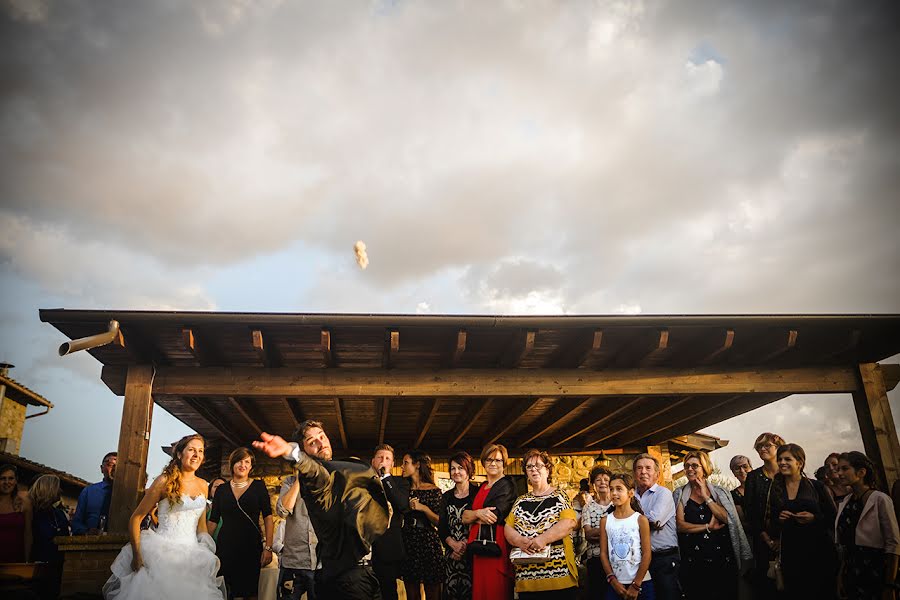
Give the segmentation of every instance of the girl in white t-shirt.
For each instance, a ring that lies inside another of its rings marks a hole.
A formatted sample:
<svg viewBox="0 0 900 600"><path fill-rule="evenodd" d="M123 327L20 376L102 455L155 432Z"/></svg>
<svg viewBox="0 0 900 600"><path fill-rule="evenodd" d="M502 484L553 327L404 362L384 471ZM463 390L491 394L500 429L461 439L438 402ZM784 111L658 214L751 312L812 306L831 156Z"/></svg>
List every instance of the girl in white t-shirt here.
<svg viewBox="0 0 900 600"><path fill-rule="evenodd" d="M614 474L610 480L610 496L615 510L603 518L600 526L601 534L600 542L601 554L601 561L608 583L606 600L617 600L621 598L629 600L654 600L655 596L649 572L651 557L650 527L648 519L642 514L640 504L635 497L635 483L631 474Z"/></svg>

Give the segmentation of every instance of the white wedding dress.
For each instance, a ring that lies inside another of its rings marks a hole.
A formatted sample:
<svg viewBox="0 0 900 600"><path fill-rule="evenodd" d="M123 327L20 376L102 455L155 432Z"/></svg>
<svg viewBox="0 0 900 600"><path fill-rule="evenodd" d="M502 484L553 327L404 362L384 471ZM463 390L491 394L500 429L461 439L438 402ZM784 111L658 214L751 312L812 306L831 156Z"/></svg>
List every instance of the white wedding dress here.
<svg viewBox="0 0 900 600"><path fill-rule="evenodd" d="M167 499L160 500L158 512L159 525L156 531L146 530L141 532L141 552L144 566L135 573L131 565L133 553L130 542L124 547L111 565L112 575L103 587L103 595L106 600L224 600L225 588L222 577L217 577L220 564L215 552L215 543L209 534L197 534L198 520L206 516L206 498L201 495L192 499L188 494L182 494L182 502L174 505Z"/></svg>

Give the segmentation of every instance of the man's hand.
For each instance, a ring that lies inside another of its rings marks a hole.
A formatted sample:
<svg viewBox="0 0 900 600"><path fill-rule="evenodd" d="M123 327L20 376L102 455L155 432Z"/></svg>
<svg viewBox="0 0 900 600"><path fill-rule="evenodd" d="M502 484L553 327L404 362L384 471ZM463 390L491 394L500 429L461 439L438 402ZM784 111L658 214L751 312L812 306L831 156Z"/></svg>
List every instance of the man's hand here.
<svg viewBox="0 0 900 600"><path fill-rule="evenodd" d="M292 446L282 438L276 435L271 435L263 431L260 435L261 441L254 441L252 444L254 448L262 451L271 458L276 458L280 457L287 458L292 450Z"/></svg>

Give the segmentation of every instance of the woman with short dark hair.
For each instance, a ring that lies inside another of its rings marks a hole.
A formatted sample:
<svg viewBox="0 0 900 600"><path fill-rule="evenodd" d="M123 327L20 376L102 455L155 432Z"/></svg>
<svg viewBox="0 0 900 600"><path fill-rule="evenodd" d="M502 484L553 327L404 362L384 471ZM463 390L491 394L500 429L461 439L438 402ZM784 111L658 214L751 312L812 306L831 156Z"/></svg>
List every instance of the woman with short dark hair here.
<svg viewBox="0 0 900 600"><path fill-rule="evenodd" d="M467 452L459 452L450 458L449 465L450 478L454 481L455 486L443 494L440 508L439 535L446 548L444 560L445 569L444 600L470 600L472 595L471 557L467 551L468 526L461 520L463 512L471 508L472 501L479 487L471 481L475 469L472 457Z"/></svg>
<svg viewBox="0 0 900 600"><path fill-rule="evenodd" d="M835 541L842 549L842 587L848 600L862 600L881 597L889 597L890 586L896 580L900 550L900 534L894 512L894 506L890 497L875 489L875 466L867 456L860 452L853 451L839 455L838 472L841 484L852 490L841 503L835 525Z"/></svg>
<svg viewBox="0 0 900 600"><path fill-rule="evenodd" d="M0 563L7 562L26 562L30 556L32 541L32 510L28 495L18 490L18 473L15 466L6 464L0 467Z"/></svg>
<svg viewBox="0 0 900 600"><path fill-rule="evenodd" d="M216 552L221 562L220 574L224 577L231 597L254 599L258 596L260 569L272 562L272 545L274 533L274 523L268 490L262 480L249 478L255 457L248 448L242 447L234 450L229 457L232 478L228 485L222 484L217 489L208 520L208 525L211 535L218 533ZM258 524L262 515L265 527L265 544ZM217 526L221 517L221 527Z"/></svg>
<svg viewBox="0 0 900 600"><path fill-rule="evenodd" d="M587 544L586 555L587 584L589 596L593 598L605 598L607 585L601 562L601 550L600 543L602 518L614 509L610 495L610 481L613 473L607 468L602 466L596 466L591 470L589 479L593 488L593 500L584 509L582 515L582 526Z"/></svg>
<svg viewBox="0 0 900 600"><path fill-rule="evenodd" d="M779 434L765 432L758 436L753 446L763 464L748 474L745 481L745 492L742 506L749 539L755 560L752 580L756 595L765 598L774 597L776 592L774 582L767 577L769 561L775 559L774 548L764 539L765 521L765 510L769 487L774 477L778 473L777 456L777 448L786 442Z"/></svg>

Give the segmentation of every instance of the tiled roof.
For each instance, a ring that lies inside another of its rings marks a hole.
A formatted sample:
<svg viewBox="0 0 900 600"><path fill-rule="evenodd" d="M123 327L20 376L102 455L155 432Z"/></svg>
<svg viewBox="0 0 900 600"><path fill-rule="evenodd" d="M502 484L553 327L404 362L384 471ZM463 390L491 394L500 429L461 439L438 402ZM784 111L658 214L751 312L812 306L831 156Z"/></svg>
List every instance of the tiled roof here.
<svg viewBox="0 0 900 600"><path fill-rule="evenodd" d="M53 474L59 477L62 482L78 487L83 488L89 485L90 483L74 475L28 459L18 455L0 451L0 464L12 464L18 468L30 470L42 474Z"/></svg>

